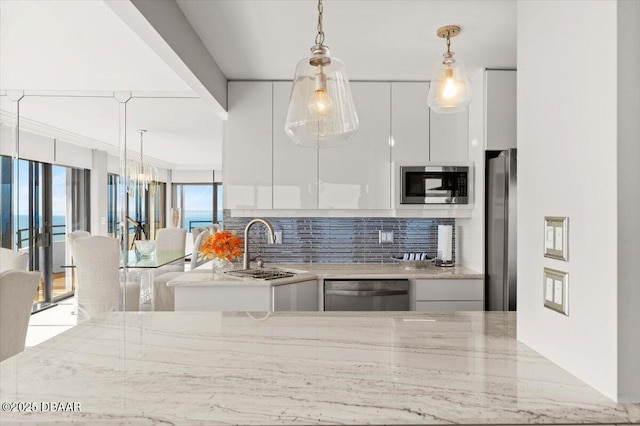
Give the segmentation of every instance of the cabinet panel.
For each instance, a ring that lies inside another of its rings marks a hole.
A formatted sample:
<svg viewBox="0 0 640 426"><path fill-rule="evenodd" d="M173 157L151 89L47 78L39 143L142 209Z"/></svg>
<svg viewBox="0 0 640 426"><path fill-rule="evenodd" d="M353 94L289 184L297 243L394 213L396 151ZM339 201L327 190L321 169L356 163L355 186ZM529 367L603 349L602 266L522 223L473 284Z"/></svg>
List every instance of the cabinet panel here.
<svg viewBox="0 0 640 426"><path fill-rule="evenodd" d="M443 280L416 280L416 301L429 301L442 300L446 301L465 300L471 300L482 301L484 297L484 291L483 280L459 279L447 279Z"/></svg>
<svg viewBox="0 0 640 426"><path fill-rule="evenodd" d="M417 301L415 311L483 311L484 307L482 301Z"/></svg>
<svg viewBox="0 0 640 426"><path fill-rule="evenodd" d="M312 280L303 282L277 286L273 286L273 311L319 311L318 298L318 280Z"/></svg>
<svg viewBox="0 0 640 426"><path fill-rule="evenodd" d="M272 209L272 82L230 82L228 86L228 131L226 145L226 163L224 168L225 200L224 207L230 209Z"/></svg>
<svg viewBox="0 0 640 426"><path fill-rule="evenodd" d="M468 109L458 113L436 113L430 110L430 161L468 161L469 157L468 137L469 129Z"/></svg>
<svg viewBox="0 0 640 426"><path fill-rule="evenodd" d="M273 82L273 209L318 209L318 148L304 148L296 145L284 130L292 82Z"/></svg>
<svg viewBox="0 0 640 426"><path fill-rule="evenodd" d="M400 163L418 165L422 165L429 161L429 107L427 102L429 87L429 82L393 82L391 86L391 128L392 140L391 159L396 164Z"/></svg>
<svg viewBox="0 0 640 426"><path fill-rule="evenodd" d="M390 209L390 83L366 82L351 83L351 88L360 124L359 132L343 146L319 150L319 209Z"/></svg>
<svg viewBox="0 0 640 426"><path fill-rule="evenodd" d="M488 150L503 150L517 147L517 126L516 107L517 103L516 96L517 91L516 70L488 70L486 73L486 118L487 133L486 144Z"/></svg>

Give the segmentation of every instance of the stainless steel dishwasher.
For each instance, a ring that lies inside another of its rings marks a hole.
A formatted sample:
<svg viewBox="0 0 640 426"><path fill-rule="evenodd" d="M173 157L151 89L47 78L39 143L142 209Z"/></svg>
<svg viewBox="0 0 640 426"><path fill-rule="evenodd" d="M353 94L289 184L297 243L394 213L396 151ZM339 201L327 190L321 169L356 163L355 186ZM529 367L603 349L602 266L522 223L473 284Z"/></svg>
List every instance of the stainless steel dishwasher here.
<svg viewBox="0 0 640 426"><path fill-rule="evenodd" d="M369 279L357 280L324 280L324 311L409 311L409 280L401 280Z"/></svg>

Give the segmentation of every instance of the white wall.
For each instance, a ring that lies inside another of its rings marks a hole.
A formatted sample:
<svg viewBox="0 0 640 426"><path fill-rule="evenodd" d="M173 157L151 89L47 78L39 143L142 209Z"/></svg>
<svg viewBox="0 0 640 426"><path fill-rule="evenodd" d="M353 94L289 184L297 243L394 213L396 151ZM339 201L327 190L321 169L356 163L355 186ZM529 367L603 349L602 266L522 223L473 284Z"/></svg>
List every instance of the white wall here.
<svg viewBox="0 0 640 426"><path fill-rule="evenodd" d="M636 157L619 160L618 143L618 66L616 56L618 30L617 1L518 1L518 214L518 339L612 399L618 399L618 373L622 377L626 371L618 371L618 320L628 321L632 317L619 318L618 289L632 290L630 274L634 272L637 287L638 239L631 243L635 259L619 252L618 231L622 236L628 224L637 229L638 216L625 216L618 230L618 173L630 166L634 167L635 191L632 202L638 211L637 172L640 159L638 155L637 110L635 117L635 147L626 146ZM543 219L545 215L569 216L569 262L543 258ZM543 307L542 274L544 266L569 272L569 317ZM632 261L636 265L618 275L618 261ZM637 71L628 75L637 90ZM627 334L638 333L621 325L620 330ZM632 345L638 351L638 341ZM633 43L637 51L637 37Z"/></svg>
<svg viewBox="0 0 640 426"><path fill-rule="evenodd" d="M90 182L90 206L91 234L98 235L107 236L108 232L107 220L108 216L108 156L107 152L98 150L93 150L92 163L93 161Z"/></svg>
<svg viewBox="0 0 640 426"><path fill-rule="evenodd" d="M221 171L207 170L182 170L178 169L172 171L172 183L202 183L221 182Z"/></svg>
<svg viewBox="0 0 640 426"><path fill-rule="evenodd" d="M640 2L618 2L618 169L618 299L618 372L619 376L618 397L620 401L640 401L640 261L640 192L638 188L640 184L640 88L638 77L640 73L640 49L638 45L640 38Z"/></svg>

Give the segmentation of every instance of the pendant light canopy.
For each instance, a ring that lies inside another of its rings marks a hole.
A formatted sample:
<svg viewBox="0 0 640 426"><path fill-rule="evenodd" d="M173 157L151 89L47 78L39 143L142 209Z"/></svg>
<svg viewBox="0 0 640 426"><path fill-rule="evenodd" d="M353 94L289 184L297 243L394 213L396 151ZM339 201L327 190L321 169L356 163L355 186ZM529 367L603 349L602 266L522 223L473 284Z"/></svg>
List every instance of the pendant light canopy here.
<svg viewBox="0 0 640 426"><path fill-rule="evenodd" d="M318 32L315 40L315 44L311 49L311 56L301 60L296 67L285 126L285 131L298 145L308 147L328 147L342 145L357 133L359 125L348 80L343 62L330 55L328 46L324 45L324 33L322 29L323 6L322 0L318 1Z"/></svg>
<svg viewBox="0 0 640 426"><path fill-rule="evenodd" d="M452 25L439 28L437 32L438 37L445 38L447 45L447 52L443 54L444 59L437 62L434 68L429 91L428 100L428 104L433 111L440 113L450 113L464 111L471 101L472 97L470 85L465 73L464 64L460 59L454 59L454 53L450 51L451 38L457 36L460 32L460 27Z"/></svg>
<svg viewBox="0 0 640 426"><path fill-rule="evenodd" d="M147 189L152 196L155 191L155 184L158 180L158 173L156 167L151 164L144 162L143 153L143 136L146 131L141 129L140 131L140 161L130 160L127 166L127 174L128 180L127 191L130 196L134 196L134 193L143 194Z"/></svg>

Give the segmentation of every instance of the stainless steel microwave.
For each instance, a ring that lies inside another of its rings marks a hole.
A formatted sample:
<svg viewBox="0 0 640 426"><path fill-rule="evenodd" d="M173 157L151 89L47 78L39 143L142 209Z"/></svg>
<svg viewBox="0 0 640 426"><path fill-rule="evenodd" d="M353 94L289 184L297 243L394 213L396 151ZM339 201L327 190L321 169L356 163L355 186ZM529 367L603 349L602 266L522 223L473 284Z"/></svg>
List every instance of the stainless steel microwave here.
<svg viewBox="0 0 640 426"><path fill-rule="evenodd" d="M468 182L469 166L402 166L400 170L401 197L400 204L468 204Z"/></svg>

